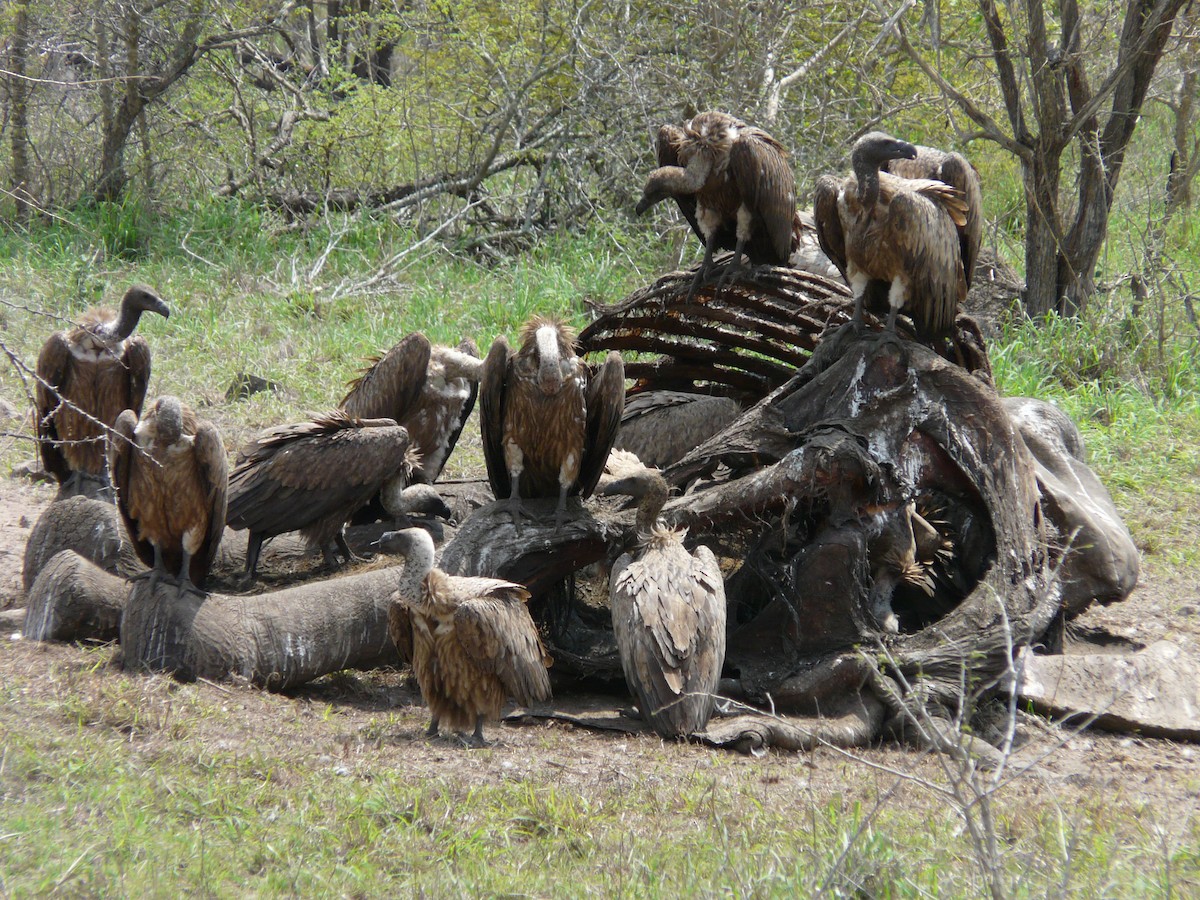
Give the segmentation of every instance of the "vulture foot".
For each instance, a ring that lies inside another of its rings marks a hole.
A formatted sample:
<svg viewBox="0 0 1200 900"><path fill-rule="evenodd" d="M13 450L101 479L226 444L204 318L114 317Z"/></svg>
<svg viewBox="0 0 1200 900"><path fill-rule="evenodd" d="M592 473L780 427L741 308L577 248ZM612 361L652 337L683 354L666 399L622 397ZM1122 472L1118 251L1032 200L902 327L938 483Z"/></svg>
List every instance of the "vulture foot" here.
<svg viewBox="0 0 1200 900"><path fill-rule="evenodd" d="M433 717L424 734L428 737L436 737L439 733L439 721L437 717Z"/></svg>

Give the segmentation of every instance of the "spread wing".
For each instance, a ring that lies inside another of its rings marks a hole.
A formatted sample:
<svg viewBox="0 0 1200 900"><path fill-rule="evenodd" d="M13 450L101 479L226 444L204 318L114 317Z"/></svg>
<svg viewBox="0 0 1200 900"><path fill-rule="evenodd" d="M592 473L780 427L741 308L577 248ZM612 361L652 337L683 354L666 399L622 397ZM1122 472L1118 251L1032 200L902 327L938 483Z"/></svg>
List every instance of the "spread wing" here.
<svg viewBox="0 0 1200 900"><path fill-rule="evenodd" d="M193 445L193 451L202 485L202 489L210 511L208 529L200 550L193 558L191 565L193 581L198 583L195 572L207 574L216 556L225 525L227 512L228 472L228 462L223 442L216 427L211 422L201 421L197 429Z"/></svg>
<svg viewBox="0 0 1200 900"><path fill-rule="evenodd" d="M128 538L139 559L148 566L154 565L154 552L152 544L147 540L138 540L138 522L130 515L129 496L133 469L141 463L142 452L136 445L134 437L138 419L133 410L127 409L119 414L113 425L113 433L108 436L108 455L111 480L116 492L117 507Z"/></svg>
<svg viewBox="0 0 1200 900"><path fill-rule="evenodd" d="M754 262L786 265L791 249L794 222L796 218L795 178L784 147L768 134L756 128L748 127L742 130L730 148L729 171L742 197L742 204L750 209L756 221L745 250Z"/></svg>
<svg viewBox="0 0 1200 900"><path fill-rule="evenodd" d="M126 339L124 353L121 360L127 374L127 384L128 396L124 407L132 409L137 416L141 416L151 372L151 355L148 342L139 334Z"/></svg>
<svg viewBox="0 0 1200 900"><path fill-rule="evenodd" d="M350 416L362 418L391 418L400 423L407 417L419 398L425 383L432 349L430 342L423 334L416 332L405 337L350 383L348 392L339 405Z"/></svg>
<svg viewBox="0 0 1200 900"><path fill-rule="evenodd" d="M579 473L580 494L584 499L591 495L601 475L619 430L625 401L625 384L623 359L617 351L610 351L600 369L591 375L587 386L586 405L586 426L584 450Z"/></svg>
<svg viewBox="0 0 1200 900"><path fill-rule="evenodd" d="M70 477L71 469L56 442L60 438L55 420L51 414L58 408L60 401L57 391L70 392L71 357L69 344L64 332L56 332L46 340L39 354L36 367L37 381L35 388L36 429L43 467L61 482Z"/></svg>
<svg viewBox="0 0 1200 900"><path fill-rule="evenodd" d="M817 180L814 196L813 216L819 245L822 251L838 269L846 280L847 261L846 250L846 240L838 204L838 196L844 184L843 180L827 173Z"/></svg>
<svg viewBox="0 0 1200 900"><path fill-rule="evenodd" d="M511 493L511 483L503 453L504 405L510 355L510 348L506 339L502 336L496 338L484 362L479 389L480 423L483 449L489 480L494 496L498 499L508 498Z"/></svg>
<svg viewBox="0 0 1200 900"><path fill-rule="evenodd" d="M357 420L338 412L299 424L270 429L241 451L240 460L229 478L227 524L233 529L246 529L271 535L299 529L342 511L347 517L367 501L401 466L409 441L407 431L390 419Z"/></svg>
<svg viewBox="0 0 1200 900"><path fill-rule="evenodd" d="M966 287L956 226L965 219L965 210L960 197L954 189L939 181L908 180L902 188L893 191L890 198L886 228L889 241L901 257L903 269L910 275L908 304L915 324L926 334L941 334L952 330L959 303L965 298ZM881 185L886 176L881 175Z"/></svg>
<svg viewBox="0 0 1200 900"><path fill-rule="evenodd" d="M550 661L525 604L529 592L520 586L488 579L465 579L490 582L492 586L489 591L466 600L458 606L454 616L455 635L463 648L480 668L498 676L509 695L523 705L546 701L551 695L547 666ZM474 588L465 582L462 587L473 592Z"/></svg>

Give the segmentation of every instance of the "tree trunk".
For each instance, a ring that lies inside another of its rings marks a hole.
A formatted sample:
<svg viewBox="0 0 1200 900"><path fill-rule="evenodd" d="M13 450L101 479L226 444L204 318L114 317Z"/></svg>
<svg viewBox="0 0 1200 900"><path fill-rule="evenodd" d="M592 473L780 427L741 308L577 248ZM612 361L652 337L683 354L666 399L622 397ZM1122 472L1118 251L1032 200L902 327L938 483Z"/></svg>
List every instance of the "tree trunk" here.
<svg viewBox="0 0 1200 900"><path fill-rule="evenodd" d="M26 68L28 45L28 7L22 3L16 7L13 25L13 35L9 53L9 76L12 122L11 138L12 166L11 184L15 208L15 220L22 225L28 223L31 207L28 126L28 100L30 93L29 85L26 79Z"/></svg>
<svg viewBox="0 0 1200 900"><path fill-rule="evenodd" d="M1060 293L1058 277L1059 273L1058 185L1059 175L1058 158L1048 159L1044 151L1037 151L1023 165L1026 206L1026 224L1025 245L1026 267L1025 310L1030 317L1037 317L1058 309Z"/></svg>

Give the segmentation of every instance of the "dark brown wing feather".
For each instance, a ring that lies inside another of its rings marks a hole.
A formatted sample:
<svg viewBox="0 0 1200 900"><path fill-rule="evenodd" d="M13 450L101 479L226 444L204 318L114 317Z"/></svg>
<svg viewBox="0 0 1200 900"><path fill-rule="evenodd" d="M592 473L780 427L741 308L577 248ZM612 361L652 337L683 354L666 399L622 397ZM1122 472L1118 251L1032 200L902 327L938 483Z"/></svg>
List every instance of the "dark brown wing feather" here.
<svg viewBox="0 0 1200 900"><path fill-rule="evenodd" d="M838 204L838 195L843 185L843 180L832 175L823 175L817 181L814 196L813 216L820 248L846 279L847 264L846 240Z"/></svg>
<svg viewBox="0 0 1200 900"><path fill-rule="evenodd" d="M414 648L413 629L410 610L407 604L396 595L391 599L388 610L388 632L398 652L403 660L411 666L414 656Z"/></svg>
<svg viewBox="0 0 1200 900"><path fill-rule="evenodd" d="M469 385L469 394L463 405L457 426L452 431L448 440L443 462L449 458L476 404L479 392L479 382L471 378ZM471 338L464 338L456 348L461 352L478 359L480 355L478 345Z"/></svg>
<svg viewBox="0 0 1200 900"><path fill-rule="evenodd" d="M428 339L418 332L406 336L350 383L348 392L339 405L348 415L365 419L388 417L400 422L406 418L420 397L426 379L432 348Z"/></svg>
<svg viewBox="0 0 1200 900"><path fill-rule="evenodd" d="M783 146L766 132L752 127L744 127L731 147L728 170L742 197L742 205L751 209L753 225L744 250L754 264L786 265L791 249L794 221L796 216L795 177Z"/></svg>
<svg viewBox="0 0 1200 900"><path fill-rule="evenodd" d="M958 307L965 297L966 290L956 224L966 216L960 198L951 188L939 182L908 180L904 188L891 193L888 205L887 244L893 245L900 258L897 266L910 274L908 311L918 328L926 335L945 334L952 330ZM888 177L881 174L881 183L891 185L883 180ZM913 190L912 185L922 186Z"/></svg>
<svg viewBox="0 0 1200 900"><path fill-rule="evenodd" d="M311 421L269 430L241 451L239 461L229 479L227 523L233 529L247 529L269 535L298 530L344 510L346 517L367 502L383 483L400 469L408 442L408 432L390 419L357 420L337 411Z"/></svg>
<svg viewBox="0 0 1200 900"><path fill-rule="evenodd" d="M108 455L111 479L117 495L117 507L125 528L126 534L138 558L149 567L154 563L154 546L147 540L138 540L139 524L132 519L126 499L129 495L132 469L136 462L135 456L142 452L135 444L135 430L139 421L133 411L127 409L118 416L113 426L113 434L109 436Z"/></svg>
<svg viewBox="0 0 1200 900"><path fill-rule="evenodd" d="M122 361L127 372L128 382L128 396L124 400L124 408L132 409L137 416L141 416L151 374L151 355L148 342L139 334L126 339Z"/></svg>
<svg viewBox="0 0 1200 900"><path fill-rule="evenodd" d="M196 431L193 450L204 494L207 500L209 509L209 523L205 538L198 553L193 556L190 565L190 574L194 583L201 584L208 573L215 559L226 523L228 483L228 462L223 442L216 427L208 421L200 421Z"/></svg>
<svg viewBox="0 0 1200 900"><path fill-rule="evenodd" d="M59 436L55 420L49 415L58 407L60 400L56 391L68 392L70 388L71 355L65 332L56 332L49 337L42 346L36 365L37 382L35 388L36 428L43 467L61 482L70 477L71 469L57 443Z"/></svg>
<svg viewBox="0 0 1200 900"><path fill-rule="evenodd" d="M507 340L502 336L496 338L484 362L478 395L480 408L480 423L483 449L490 485L496 498L508 498L511 493L511 483L503 452L504 408L506 386L511 352Z"/></svg>
<svg viewBox="0 0 1200 900"><path fill-rule="evenodd" d="M591 495L601 475L619 430L625 400L624 367L622 357L615 351L610 351L600 369L592 375L587 386L586 409L586 427L584 451L579 473L580 494L584 499Z"/></svg>
<svg viewBox="0 0 1200 900"><path fill-rule="evenodd" d="M455 634L459 643L479 668L498 677L509 695L524 706L548 700L551 694L545 649L520 593L510 589L495 589L488 593L461 602L454 615Z"/></svg>

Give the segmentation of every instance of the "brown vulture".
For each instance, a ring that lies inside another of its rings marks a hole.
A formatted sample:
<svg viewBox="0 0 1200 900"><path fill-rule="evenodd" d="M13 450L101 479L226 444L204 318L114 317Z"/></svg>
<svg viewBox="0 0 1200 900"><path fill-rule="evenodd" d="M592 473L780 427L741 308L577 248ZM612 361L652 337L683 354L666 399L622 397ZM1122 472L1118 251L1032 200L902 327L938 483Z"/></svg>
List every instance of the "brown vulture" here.
<svg viewBox="0 0 1200 900"><path fill-rule="evenodd" d="M408 430L412 444L422 457L414 478L432 483L438 478L475 404L482 363L477 345L467 338L456 348L431 344L423 334L413 333L404 338L353 381L339 406L349 415L358 418L391 418Z"/></svg>
<svg viewBox="0 0 1200 900"><path fill-rule="evenodd" d="M379 540L380 550L405 557L406 563L388 613L389 632L401 655L410 662L432 719L426 734L436 735L441 724L460 732L473 727L473 742L482 746L484 719L497 720L508 696L525 706L550 700L551 692L547 669L551 662L526 606L530 594L523 586L494 578L454 576L434 567L434 543L427 532L417 527L385 533Z"/></svg>
<svg viewBox="0 0 1200 900"><path fill-rule="evenodd" d="M883 170L886 166L917 163L918 147L879 132L871 132L856 140L851 155L853 174L841 179L827 174L818 180L814 200L814 211L821 247L842 272L855 297L854 322L861 325L864 305L878 306L886 294L888 330L894 330L897 313L908 311L920 335L929 340L952 332L959 305L965 297L968 277L964 249L971 241L962 237L971 218L967 199L959 189L934 178L906 178Z"/></svg>
<svg viewBox="0 0 1200 900"><path fill-rule="evenodd" d="M658 166L648 177L635 211L638 215L670 196L706 247L703 262L692 289L707 277L716 249L736 251L727 279L737 267L744 252L752 264L787 265L802 227L796 204L795 179L785 148L768 133L724 112L711 111L698 114L681 127L666 124L659 129L656 145Z"/></svg>
<svg viewBox="0 0 1200 900"><path fill-rule="evenodd" d="M77 327L54 333L45 341L37 360L35 396L38 438L43 467L64 485L64 493L82 492L84 478L105 482L105 427L111 427L123 410L130 409L137 417L141 414L151 370L151 355L145 338L133 334L143 312L151 311L169 318L169 306L146 285L133 285L125 293L118 312L108 308L93 308L84 313Z"/></svg>
<svg viewBox="0 0 1200 900"><path fill-rule="evenodd" d="M158 397L139 420L131 408L118 415L109 444L109 467L116 492L117 506L137 556L151 568L149 576L154 583L164 576L177 580L180 595L189 590L200 594L218 549L225 524L228 469L224 445L215 425L197 418L192 409L173 396Z"/></svg>
<svg viewBox="0 0 1200 900"><path fill-rule="evenodd" d="M330 567L338 566L335 547L348 563L356 558L345 541L344 523L391 479L407 480L411 473L406 463L409 434L391 418L356 419L337 409L308 421L267 429L241 449L229 482L227 525L236 530L249 529L244 582L253 581L263 540L299 529L312 547L319 547Z"/></svg>
<svg viewBox="0 0 1200 900"><path fill-rule="evenodd" d="M656 519L668 496L667 484L658 471L638 464L600 489L603 494L624 494L640 498L636 519L641 547L618 558L610 574L610 605L616 642L627 684L637 700L642 717L663 737L676 738L704 730L713 708L726 649L726 599L721 572L713 552L703 545L690 554L683 545L686 529L673 530Z"/></svg>
<svg viewBox="0 0 1200 900"><path fill-rule="evenodd" d="M619 428L624 402L624 364L619 354L613 350L594 374L573 349L574 334L563 323L537 316L522 326L520 347L514 354L503 337L496 338L484 363L480 394L480 418L485 460L492 490L498 499L509 498L515 527L519 527L522 498L558 497L555 524L562 525L568 495L591 496Z"/></svg>

